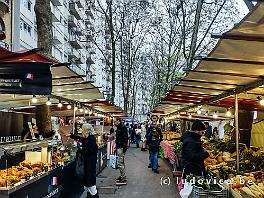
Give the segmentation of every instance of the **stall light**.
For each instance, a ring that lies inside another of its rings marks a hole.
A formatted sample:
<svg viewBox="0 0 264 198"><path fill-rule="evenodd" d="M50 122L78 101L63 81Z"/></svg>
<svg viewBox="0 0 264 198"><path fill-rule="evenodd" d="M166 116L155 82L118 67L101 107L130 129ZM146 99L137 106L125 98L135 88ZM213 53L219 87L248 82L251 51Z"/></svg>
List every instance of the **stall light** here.
<svg viewBox="0 0 264 198"><path fill-rule="evenodd" d="M85 111L81 108L79 109L81 113L82 112Z"/></svg>
<svg viewBox="0 0 264 198"><path fill-rule="evenodd" d="M213 115L213 118L216 119L218 118L217 112L216 111Z"/></svg>
<svg viewBox="0 0 264 198"><path fill-rule="evenodd" d="M177 114L176 117L179 118L180 118L180 114Z"/></svg>
<svg viewBox="0 0 264 198"><path fill-rule="evenodd" d="M67 105L67 109L69 110L73 107L71 105Z"/></svg>
<svg viewBox="0 0 264 198"><path fill-rule="evenodd" d="M190 119L192 119L192 115L191 114L187 117Z"/></svg>
<svg viewBox="0 0 264 198"><path fill-rule="evenodd" d="M198 111L197 111L198 116L199 115L203 112L199 109Z"/></svg>
<svg viewBox="0 0 264 198"><path fill-rule="evenodd" d="M46 103L47 106L50 106L51 104L51 103L49 96L48 99Z"/></svg>
<svg viewBox="0 0 264 198"><path fill-rule="evenodd" d="M62 108L63 105L60 100L57 106L60 108Z"/></svg>
<svg viewBox="0 0 264 198"><path fill-rule="evenodd" d="M231 111L228 109L227 113L226 111L226 116L229 117L233 116L232 115Z"/></svg>
<svg viewBox="0 0 264 198"><path fill-rule="evenodd" d="M75 107L74 110L77 111L78 109L78 107Z"/></svg>
<svg viewBox="0 0 264 198"><path fill-rule="evenodd" d="M93 112L91 111L89 111L89 115L92 115Z"/></svg>
<svg viewBox="0 0 264 198"><path fill-rule="evenodd" d="M86 108L85 113L86 114L88 114L88 110Z"/></svg>
<svg viewBox="0 0 264 198"><path fill-rule="evenodd" d="M97 116L98 116L98 113L95 112L94 115Z"/></svg>
<svg viewBox="0 0 264 198"><path fill-rule="evenodd" d="M259 101L261 106L264 106L264 99L262 99Z"/></svg>
<svg viewBox="0 0 264 198"><path fill-rule="evenodd" d="M31 100L32 103L37 103L38 100L34 94L33 97Z"/></svg>

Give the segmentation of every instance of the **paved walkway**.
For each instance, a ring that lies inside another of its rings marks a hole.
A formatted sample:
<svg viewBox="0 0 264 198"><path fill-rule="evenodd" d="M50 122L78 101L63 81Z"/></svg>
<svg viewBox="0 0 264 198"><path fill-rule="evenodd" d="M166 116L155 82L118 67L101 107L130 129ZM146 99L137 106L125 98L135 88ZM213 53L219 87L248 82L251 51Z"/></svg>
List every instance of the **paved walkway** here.
<svg viewBox="0 0 264 198"><path fill-rule="evenodd" d="M175 198L179 197L177 191L177 187L173 179L171 171L167 163L163 160L159 158L159 163L160 167L159 169L160 173L158 174L153 173L150 169L147 168L148 162L148 151L143 152L138 148L130 147L127 152L125 161L126 163L127 178L128 180L126 186L116 187L115 184L115 180L119 175L119 170L115 170L110 167L105 168L102 173L98 175L97 186L98 186L100 198L164 198ZM161 185L161 181L167 184L168 176L170 179L170 185Z"/></svg>

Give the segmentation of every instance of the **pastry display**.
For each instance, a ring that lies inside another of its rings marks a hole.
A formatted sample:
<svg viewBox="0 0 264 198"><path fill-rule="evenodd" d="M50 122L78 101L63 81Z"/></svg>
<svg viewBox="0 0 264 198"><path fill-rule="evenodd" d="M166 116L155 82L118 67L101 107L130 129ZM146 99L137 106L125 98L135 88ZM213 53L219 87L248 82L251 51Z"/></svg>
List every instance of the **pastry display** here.
<svg viewBox="0 0 264 198"><path fill-rule="evenodd" d="M49 170L51 168L51 164L42 162L32 163L28 161L22 161L24 162L20 162L18 166L13 166L9 168L4 170L0 170L0 187L14 186L17 183L25 181L27 176L30 176L28 177L35 175L35 176L41 173L47 169Z"/></svg>

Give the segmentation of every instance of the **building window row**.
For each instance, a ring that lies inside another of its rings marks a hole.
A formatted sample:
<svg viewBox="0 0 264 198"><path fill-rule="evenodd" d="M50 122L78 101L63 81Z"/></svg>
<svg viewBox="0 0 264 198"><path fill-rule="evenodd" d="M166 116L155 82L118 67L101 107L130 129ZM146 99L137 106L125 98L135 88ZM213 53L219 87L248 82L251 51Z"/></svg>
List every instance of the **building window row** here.
<svg viewBox="0 0 264 198"><path fill-rule="evenodd" d="M23 31L31 36L32 34L32 26L27 23L21 19L20 22L20 30Z"/></svg>

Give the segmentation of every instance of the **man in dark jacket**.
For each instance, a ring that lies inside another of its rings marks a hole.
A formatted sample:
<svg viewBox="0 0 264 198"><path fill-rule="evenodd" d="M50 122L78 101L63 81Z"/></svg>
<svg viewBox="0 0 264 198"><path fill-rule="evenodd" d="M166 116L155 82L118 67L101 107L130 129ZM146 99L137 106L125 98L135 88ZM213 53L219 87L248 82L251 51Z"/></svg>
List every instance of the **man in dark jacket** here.
<svg viewBox="0 0 264 198"><path fill-rule="evenodd" d="M212 136L212 127L208 122L204 122L205 128L206 128L204 136L208 138L209 140Z"/></svg>
<svg viewBox="0 0 264 198"><path fill-rule="evenodd" d="M84 185L84 189L87 193L87 198L99 198L96 187L96 169L97 157L98 147L96 143L96 139L94 135L93 134L94 130L92 126L89 124L85 123L82 127L82 136L78 136L73 134L70 135L70 138L75 139L80 146L80 149L78 150L76 156L76 160L81 155L83 156L84 166L84 174L83 179L81 179L82 184Z"/></svg>
<svg viewBox="0 0 264 198"><path fill-rule="evenodd" d="M201 142L201 137L204 133L206 129L204 125L201 121L197 120L193 123L192 127L192 131L189 131L183 134L181 138L182 144L182 164L183 168L185 168L184 172L184 176L191 174L198 175L196 176L201 176L203 172L204 177L205 176L205 172L204 161L208 156L209 158L209 154L208 152L203 150Z"/></svg>
<svg viewBox="0 0 264 198"><path fill-rule="evenodd" d="M120 172L120 176L116 179L116 185L126 185L126 178L125 167L125 163L124 159L125 157L125 153L127 149L128 143L128 134L126 126L124 126L121 119L120 118L115 122L116 128L117 126L116 133L116 149L118 157L118 164Z"/></svg>
<svg viewBox="0 0 264 198"><path fill-rule="evenodd" d="M147 135L147 144L149 148L150 155L151 165L152 170L156 173L159 173L158 168L158 154L160 143L160 134L156 127L155 126L151 126Z"/></svg>

